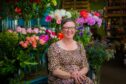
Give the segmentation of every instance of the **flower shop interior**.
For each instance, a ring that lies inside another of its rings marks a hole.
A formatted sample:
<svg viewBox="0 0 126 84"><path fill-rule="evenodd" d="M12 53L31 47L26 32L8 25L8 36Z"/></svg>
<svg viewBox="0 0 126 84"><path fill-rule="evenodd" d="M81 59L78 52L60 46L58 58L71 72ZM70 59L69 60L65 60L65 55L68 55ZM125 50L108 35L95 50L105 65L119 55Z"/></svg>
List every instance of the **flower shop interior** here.
<svg viewBox="0 0 126 84"><path fill-rule="evenodd" d="M0 83L3 84L47 84L48 78L48 64L47 51L50 44L59 40L63 38L63 34L60 32L61 24L61 20L64 18L73 18L77 25L76 30L77 28L77 33L75 36L75 40L81 42L85 48L88 60L90 67L89 71L87 75L89 77L93 80L94 84L126 84L126 25L125 27L126 21L126 0L0 0Z"/></svg>

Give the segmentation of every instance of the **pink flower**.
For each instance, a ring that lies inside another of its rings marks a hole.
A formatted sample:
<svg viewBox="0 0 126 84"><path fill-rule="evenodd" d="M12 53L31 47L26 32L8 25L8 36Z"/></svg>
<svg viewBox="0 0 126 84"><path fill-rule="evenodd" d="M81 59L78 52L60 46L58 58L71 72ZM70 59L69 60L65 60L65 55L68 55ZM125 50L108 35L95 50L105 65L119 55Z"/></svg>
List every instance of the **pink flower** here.
<svg viewBox="0 0 126 84"><path fill-rule="evenodd" d="M46 21L47 22L51 22L52 21L52 17L50 16L46 16L45 22Z"/></svg>
<svg viewBox="0 0 126 84"><path fill-rule="evenodd" d="M46 43L49 39L49 36L47 35L41 35L39 38L44 40Z"/></svg>
<svg viewBox="0 0 126 84"><path fill-rule="evenodd" d="M50 34L52 33L52 31L48 29L45 31Z"/></svg>
<svg viewBox="0 0 126 84"><path fill-rule="evenodd" d="M19 25L16 29L16 32L21 32L22 30L22 29Z"/></svg>
<svg viewBox="0 0 126 84"><path fill-rule="evenodd" d="M10 30L9 28L8 32L12 33L13 31L14 30Z"/></svg>
<svg viewBox="0 0 126 84"><path fill-rule="evenodd" d="M94 12L94 15L100 17L101 16L99 12Z"/></svg>
<svg viewBox="0 0 126 84"><path fill-rule="evenodd" d="M61 24L61 20L59 19L57 20L56 21L57 24Z"/></svg>
<svg viewBox="0 0 126 84"><path fill-rule="evenodd" d="M27 34L26 29L24 28L22 28L21 31L22 34Z"/></svg>
<svg viewBox="0 0 126 84"><path fill-rule="evenodd" d="M32 29L30 28L28 28L27 31L27 33L32 33Z"/></svg>
<svg viewBox="0 0 126 84"><path fill-rule="evenodd" d="M33 31L33 33L38 34L39 33L39 29L38 28L34 28Z"/></svg>

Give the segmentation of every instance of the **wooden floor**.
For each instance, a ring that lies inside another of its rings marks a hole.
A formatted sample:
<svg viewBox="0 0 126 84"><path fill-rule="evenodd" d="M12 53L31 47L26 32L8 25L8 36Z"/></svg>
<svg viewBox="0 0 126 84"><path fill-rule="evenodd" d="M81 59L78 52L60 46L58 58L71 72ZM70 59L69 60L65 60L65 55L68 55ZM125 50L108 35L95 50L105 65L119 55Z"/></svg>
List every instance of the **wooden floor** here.
<svg viewBox="0 0 126 84"><path fill-rule="evenodd" d="M126 66L123 65L123 63L121 63L115 60L110 60L112 61L108 62L103 66L101 76L101 83L99 84L126 84Z"/></svg>

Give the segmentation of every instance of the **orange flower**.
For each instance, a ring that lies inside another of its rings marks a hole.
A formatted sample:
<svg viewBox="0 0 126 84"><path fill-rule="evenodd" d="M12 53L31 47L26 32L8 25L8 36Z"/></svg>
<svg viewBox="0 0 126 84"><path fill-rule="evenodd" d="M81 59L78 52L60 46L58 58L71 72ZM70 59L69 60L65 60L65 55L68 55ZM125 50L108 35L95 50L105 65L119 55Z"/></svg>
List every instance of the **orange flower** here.
<svg viewBox="0 0 126 84"><path fill-rule="evenodd" d="M26 37L26 41L30 41L30 37Z"/></svg>
<svg viewBox="0 0 126 84"><path fill-rule="evenodd" d="M37 45L36 41L33 41L32 43L32 47L35 48L37 47Z"/></svg>
<svg viewBox="0 0 126 84"><path fill-rule="evenodd" d="M43 39L40 39L39 42L42 46L43 45L46 43Z"/></svg>
<svg viewBox="0 0 126 84"><path fill-rule="evenodd" d="M27 48L28 47L28 43L26 42L21 41L19 44L24 48Z"/></svg>

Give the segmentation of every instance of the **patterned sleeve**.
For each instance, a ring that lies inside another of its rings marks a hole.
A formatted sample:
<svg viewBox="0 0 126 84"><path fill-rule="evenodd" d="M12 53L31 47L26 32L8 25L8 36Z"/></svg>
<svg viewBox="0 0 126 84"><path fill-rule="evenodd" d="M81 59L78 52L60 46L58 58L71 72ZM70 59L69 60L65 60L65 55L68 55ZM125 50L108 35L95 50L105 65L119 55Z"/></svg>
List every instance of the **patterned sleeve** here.
<svg viewBox="0 0 126 84"><path fill-rule="evenodd" d="M59 60L58 52L57 49L56 49L54 44L53 44L49 47L48 52L48 69L49 71L53 71L58 68L61 68Z"/></svg>
<svg viewBox="0 0 126 84"><path fill-rule="evenodd" d="M86 52L82 44L80 44L80 48L81 46L80 50L83 60L82 61L81 68L85 67L89 68L89 66L86 55Z"/></svg>

